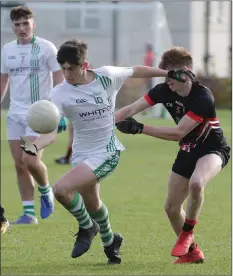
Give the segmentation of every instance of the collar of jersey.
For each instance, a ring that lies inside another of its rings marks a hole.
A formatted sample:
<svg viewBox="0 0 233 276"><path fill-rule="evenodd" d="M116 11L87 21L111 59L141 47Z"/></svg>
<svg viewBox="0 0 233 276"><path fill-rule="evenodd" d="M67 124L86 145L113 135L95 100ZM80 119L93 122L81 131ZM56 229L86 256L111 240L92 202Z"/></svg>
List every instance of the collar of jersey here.
<svg viewBox="0 0 233 276"><path fill-rule="evenodd" d="M34 44L36 40L36 36L34 34L30 42L32 44ZM19 41L17 39L17 43L19 46Z"/></svg>

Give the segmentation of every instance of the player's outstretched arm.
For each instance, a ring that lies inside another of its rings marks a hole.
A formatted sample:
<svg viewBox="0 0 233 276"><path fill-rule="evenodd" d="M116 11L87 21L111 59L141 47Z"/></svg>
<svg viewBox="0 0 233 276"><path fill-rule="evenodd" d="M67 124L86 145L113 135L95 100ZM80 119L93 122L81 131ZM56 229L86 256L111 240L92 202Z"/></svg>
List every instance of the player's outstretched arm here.
<svg viewBox="0 0 233 276"><path fill-rule="evenodd" d="M133 72L132 78L145 78L162 77L167 77L169 71L157 68L146 66L132 66Z"/></svg>
<svg viewBox="0 0 233 276"><path fill-rule="evenodd" d="M6 73L1 73L1 104L3 100L8 88L9 82L9 75Z"/></svg>
<svg viewBox="0 0 233 276"><path fill-rule="evenodd" d="M130 77L137 78L147 78L160 77L164 77L172 79L185 83L187 79L184 77L187 77L191 79L192 80L194 80L195 76L191 71L187 70L179 69L181 70L170 70L170 71L152 67L144 66L134 66L132 67L133 71L133 75Z"/></svg>
<svg viewBox="0 0 233 276"><path fill-rule="evenodd" d="M56 141L57 132L57 128L54 132L47 134L43 134L38 137L34 142L29 141L27 138L22 136L21 138L23 142L23 143L21 146L21 147L27 154L36 156L38 151L48 146Z"/></svg>
<svg viewBox="0 0 233 276"><path fill-rule="evenodd" d="M143 128L142 133L149 136L155 137L161 139L175 141L179 141L186 135L200 124L201 122L193 119L186 115L180 120L180 121L178 125L174 127L171 128L167 127L157 127L146 125L143 126Z"/></svg>
<svg viewBox="0 0 233 276"><path fill-rule="evenodd" d="M197 121L191 118L187 115L185 115L176 127L157 127L146 125L143 124L136 121L135 119L131 118L127 118L124 120L116 124L118 130L124 133L129 134L139 134L143 133L143 134L161 139L174 141L178 141L180 140L191 131L201 123L200 121Z"/></svg>
<svg viewBox="0 0 233 276"><path fill-rule="evenodd" d="M127 117L131 117L148 108L151 105L144 99L146 98L142 97L141 98L133 103L122 108L115 113L115 119L116 123L117 123L122 120L123 120Z"/></svg>
<svg viewBox="0 0 233 276"><path fill-rule="evenodd" d="M57 129L51 133L47 134L40 135L35 141L34 143L36 146L38 150L42 149L46 147L51 144L55 143L58 131L57 130Z"/></svg>

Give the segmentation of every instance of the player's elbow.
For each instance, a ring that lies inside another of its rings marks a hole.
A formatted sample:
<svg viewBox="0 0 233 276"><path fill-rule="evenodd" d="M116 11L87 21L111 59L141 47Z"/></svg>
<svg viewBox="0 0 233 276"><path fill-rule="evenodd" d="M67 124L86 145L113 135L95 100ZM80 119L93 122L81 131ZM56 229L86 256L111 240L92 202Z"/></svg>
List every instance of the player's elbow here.
<svg viewBox="0 0 233 276"><path fill-rule="evenodd" d="M57 130L56 130L50 134L49 135L49 143L52 144L56 142L57 134Z"/></svg>
<svg viewBox="0 0 233 276"><path fill-rule="evenodd" d="M54 144L56 141L56 137L52 137L51 140L51 144Z"/></svg>
<svg viewBox="0 0 233 276"><path fill-rule="evenodd" d="M51 137L51 144L54 144L56 142L57 134L57 133Z"/></svg>

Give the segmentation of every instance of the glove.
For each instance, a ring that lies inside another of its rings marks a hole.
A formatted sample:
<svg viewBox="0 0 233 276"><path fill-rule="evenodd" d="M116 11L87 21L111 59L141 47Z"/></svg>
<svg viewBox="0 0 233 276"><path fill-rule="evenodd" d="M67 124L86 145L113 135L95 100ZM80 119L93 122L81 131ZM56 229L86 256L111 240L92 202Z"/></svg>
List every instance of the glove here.
<svg viewBox="0 0 233 276"><path fill-rule="evenodd" d="M30 155L35 156L36 156L38 151L36 145L29 141L25 136L21 136L21 138L24 143L25 144L19 146L25 151L23 152L25 152Z"/></svg>
<svg viewBox="0 0 233 276"><path fill-rule="evenodd" d="M186 81L182 76L182 75L186 75L187 76L192 80L190 81L195 81L195 74L194 74L189 70L185 70L181 69L179 70L170 70L168 73L167 78L173 79L183 83L187 82Z"/></svg>
<svg viewBox="0 0 233 276"><path fill-rule="evenodd" d="M60 121L59 121L57 133L59 133L63 131L66 131L67 127L67 121L65 117L61 117Z"/></svg>
<svg viewBox="0 0 233 276"><path fill-rule="evenodd" d="M124 120L117 123L116 124L117 129L123 133L130 134L141 134L143 130L144 126L144 125L138 122L133 118L131 117L129 117L125 119Z"/></svg>

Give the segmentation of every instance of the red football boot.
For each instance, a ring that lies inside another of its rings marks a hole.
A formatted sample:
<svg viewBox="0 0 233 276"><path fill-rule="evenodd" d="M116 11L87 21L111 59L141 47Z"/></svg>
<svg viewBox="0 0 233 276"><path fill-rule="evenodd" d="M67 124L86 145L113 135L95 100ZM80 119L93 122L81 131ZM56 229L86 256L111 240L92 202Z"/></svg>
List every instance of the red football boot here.
<svg viewBox="0 0 233 276"><path fill-rule="evenodd" d="M182 230L171 252L171 255L177 257L179 257L185 255L189 252L189 249L193 242L194 238L194 236L193 231L185 232Z"/></svg>
<svg viewBox="0 0 233 276"><path fill-rule="evenodd" d="M189 252L185 255L178 258L174 263L175 264L194 264L203 263L204 261L204 255L202 251L197 247L197 244L193 244L192 247L192 251Z"/></svg>

